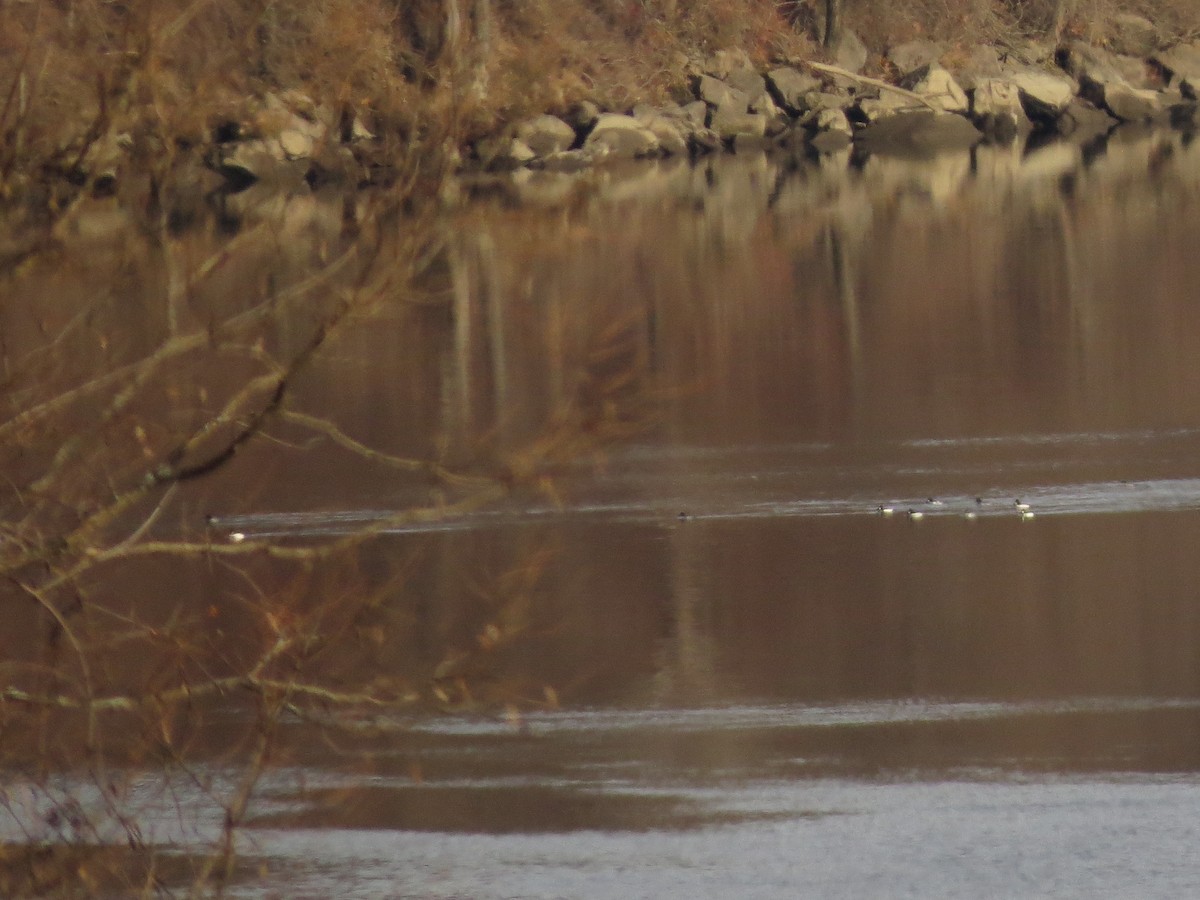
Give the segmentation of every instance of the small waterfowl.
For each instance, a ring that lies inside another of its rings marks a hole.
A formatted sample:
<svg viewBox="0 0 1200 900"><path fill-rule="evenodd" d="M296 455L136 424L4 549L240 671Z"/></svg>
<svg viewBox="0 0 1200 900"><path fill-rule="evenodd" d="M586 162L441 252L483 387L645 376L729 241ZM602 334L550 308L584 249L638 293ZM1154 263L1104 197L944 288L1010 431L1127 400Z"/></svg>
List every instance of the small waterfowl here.
<svg viewBox="0 0 1200 900"><path fill-rule="evenodd" d="M907 514L908 518L913 521L917 521L923 519L926 514L918 510L908 509Z"/></svg>
<svg viewBox="0 0 1200 900"><path fill-rule="evenodd" d="M1029 504L1024 502L1019 498L1016 498L1013 502L1016 509L1020 511L1024 511L1029 510L1030 506Z"/></svg>
<svg viewBox="0 0 1200 900"><path fill-rule="evenodd" d="M893 515L895 511L893 507L880 505L876 509L877 514L885 517Z"/></svg>
<svg viewBox="0 0 1200 900"><path fill-rule="evenodd" d="M1020 510L1020 517L1022 521L1030 520L1035 518L1035 514L1027 509Z"/></svg>
<svg viewBox="0 0 1200 900"><path fill-rule="evenodd" d="M932 497L927 497L927 503L932 506L943 506L944 502L942 500Z"/></svg>
<svg viewBox="0 0 1200 900"><path fill-rule="evenodd" d="M677 518L680 522L689 520L693 517L690 514L684 511L680 511L677 516Z"/></svg>
<svg viewBox="0 0 1200 900"><path fill-rule="evenodd" d="M228 535L229 542L234 543L240 543L246 540L246 535L241 532L233 532Z"/></svg>

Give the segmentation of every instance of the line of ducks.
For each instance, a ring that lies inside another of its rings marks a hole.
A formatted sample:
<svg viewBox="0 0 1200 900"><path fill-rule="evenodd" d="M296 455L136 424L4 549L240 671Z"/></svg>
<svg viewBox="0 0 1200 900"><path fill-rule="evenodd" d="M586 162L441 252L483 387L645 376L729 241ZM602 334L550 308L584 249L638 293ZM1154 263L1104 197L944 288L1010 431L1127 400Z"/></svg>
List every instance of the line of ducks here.
<svg viewBox="0 0 1200 900"><path fill-rule="evenodd" d="M1012 507L1019 515L1022 520L1029 520L1035 518L1035 513L1030 509L1030 505L1019 498L1012 500ZM926 513L922 510L909 507L906 511L907 517L913 521L918 521L924 518ZM877 515L889 517L895 514L896 507L881 505L876 508ZM945 507L944 501L929 496L925 502L929 507ZM971 520L978 518L977 509L969 509L963 512L963 518ZM981 507L985 504L983 498L976 496L974 502L976 507Z"/></svg>

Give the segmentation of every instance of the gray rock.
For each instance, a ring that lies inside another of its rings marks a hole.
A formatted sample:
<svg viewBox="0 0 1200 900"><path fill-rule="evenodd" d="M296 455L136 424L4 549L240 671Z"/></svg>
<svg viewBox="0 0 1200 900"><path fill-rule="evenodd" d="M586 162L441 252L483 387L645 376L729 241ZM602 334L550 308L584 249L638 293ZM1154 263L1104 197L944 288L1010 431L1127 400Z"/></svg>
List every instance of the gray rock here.
<svg viewBox="0 0 1200 900"><path fill-rule="evenodd" d="M1153 55L1152 60L1164 69L1173 87L1180 83L1187 83L1193 89L1200 86L1200 41L1187 44L1182 44L1165 51L1161 51Z"/></svg>
<svg viewBox="0 0 1200 900"><path fill-rule="evenodd" d="M1056 131L1062 135L1083 142L1107 133L1117 122L1103 110L1083 99L1074 98L1056 122Z"/></svg>
<svg viewBox="0 0 1200 900"><path fill-rule="evenodd" d="M603 147L598 148L594 147L590 149L565 150L549 154L536 161L536 166L548 172L567 173L575 173L588 168L600 161L607 155L607 149Z"/></svg>
<svg viewBox="0 0 1200 900"><path fill-rule="evenodd" d="M689 138L689 145L696 154L715 152L723 148L722 140L712 129L705 127L696 129Z"/></svg>
<svg viewBox="0 0 1200 900"><path fill-rule="evenodd" d="M927 65L939 62L941 56L944 51L942 45L923 39L917 39L893 46L888 49L886 55L887 60L902 74L907 74Z"/></svg>
<svg viewBox="0 0 1200 900"><path fill-rule="evenodd" d="M575 130L563 120L551 115L541 115L517 124L514 130L515 137L527 145L535 155L541 157L567 150L575 143L576 135Z"/></svg>
<svg viewBox="0 0 1200 900"><path fill-rule="evenodd" d="M603 148L610 155L620 158L633 158L654 155L659 151L658 140L652 132L645 128L633 117L619 114L601 114L584 144L583 149L599 150Z"/></svg>
<svg viewBox="0 0 1200 900"><path fill-rule="evenodd" d="M811 114L824 109L845 109L852 105L853 98L845 94L815 91L807 93L804 97L804 106Z"/></svg>
<svg viewBox="0 0 1200 900"><path fill-rule="evenodd" d="M968 149L984 137L966 118L954 114L923 111L888 117L869 125L856 134L855 141L871 154L928 157L946 151Z"/></svg>
<svg viewBox="0 0 1200 900"><path fill-rule="evenodd" d="M576 103L569 109L564 119L576 132L583 132L592 128L600 116L601 111L597 104L587 99Z"/></svg>
<svg viewBox="0 0 1200 900"><path fill-rule="evenodd" d="M844 28L840 37L831 51L835 65L858 74L864 67L868 58L868 50L859 38L851 31Z"/></svg>
<svg viewBox="0 0 1200 900"><path fill-rule="evenodd" d="M759 113L765 115L770 119L775 119L782 115L782 112L776 104L769 92L764 90L758 94L751 97L748 106L748 110L753 113Z"/></svg>
<svg viewBox="0 0 1200 900"><path fill-rule="evenodd" d="M687 104L682 105L680 109L685 118L696 128L705 127L708 115L708 108L706 103L700 99Z"/></svg>
<svg viewBox="0 0 1200 900"><path fill-rule="evenodd" d="M662 153L671 156L688 155L688 143L684 133L680 127L686 120L661 114L651 114L636 117L640 124L654 136ZM688 122L688 134L695 130Z"/></svg>
<svg viewBox="0 0 1200 900"><path fill-rule="evenodd" d="M517 138L513 138L508 144L503 156L506 161L517 166L522 166L536 158L539 155L523 141Z"/></svg>
<svg viewBox="0 0 1200 900"><path fill-rule="evenodd" d="M658 108L642 105L633 109L633 115L643 126L654 130L652 126L656 120L666 120L685 142L695 130L705 127L708 107L701 100L684 106L669 106Z"/></svg>
<svg viewBox="0 0 1200 900"><path fill-rule="evenodd" d="M1076 95L1076 84L1067 77L1032 69L1008 72L1003 76L1018 87L1023 106L1030 119L1036 122L1053 123Z"/></svg>
<svg viewBox="0 0 1200 900"><path fill-rule="evenodd" d="M1155 91L1133 88L1124 83L1111 83L1105 86L1103 98L1105 107L1119 120L1127 122L1149 121L1164 111L1164 106L1160 94Z"/></svg>
<svg viewBox="0 0 1200 900"><path fill-rule="evenodd" d="M1109 18L1107 30L1107 44L1116 53L1145 58L1157 51L1160 41L1160 36L1156 27L1150 20L1138 15L1126 13L1119 13Z"/></svg>
<svg viewBox="0 0 1200 900"><path fill-rule="evenodd" d="M815 121L815 125L818 132L837 132L849 138L853 135L853 129L845 112L840 109L825 109L818 113Z"/></svg>
<svg viewBox="0 0 1200 900"><path fill-rule="evenodd" d="M311 158L313 153L315 142L309 134L296 129L285 129L278 135L278 141L285 157L292 160Z"/></svg>
<svg viewBox="0 0 1200 900"><path fill-rule="evenodd" d="M748 134L760 137L765 135L768 122L767 117L760 114L746 113L738 113L718 108L714 113L709 128L723 140L731 140L739 134Z"/></svg>
<svg viewBox="0 0 1200 900"><path fill-rule="evenodd" d="M947 112L965 113L969 107L969 102L965 93L948 71L935 63L930 63L917 69L901 80L901 86L927 99Z"/></svg>
<svg viewBox="0 0 1200 900"><path fill-rule="evenodd" d="M1102 88L1105 84L1125 81L1124 73L1116 63L1114 55L1101 48L1091 46L1081 41L1072 41L1060 46L1057 57L1060 67L1080 83L1081 89L1086 91L1091 85L1098 85Z"/></svg>
<svg viewBox="0 0 1200 900"><path fill-rule="evenodd" d="M881 91L878 97L872 97L864 98L858 101L857 107L862 116L870 123L886 117L900 113L928 109L923 103L891 91Z"/></svg>
<svg viewBox="0 0 1200 900"><path fill-rule="evenodd" d="M704 63L703 72L718 79L724 79L732 73L739 70L753 68L751 60L744 50L738 48L715 51Z"/></svg>
<svg viewBox="0 0 1200 900"><path fill-rule="evenodd" d="M757 96L766 90L766 82L764 78L758 71L751 67L745 67L731 72L723 81L735 89L751 97Z"/></svg>
<svg viewBox="0 0 1200 900"><path fill-rule="evenodd" d="M981 79L973 90L971 115L974 122L984 133L1007 141L1016 136L1028 133L1032 128L1032 124L1026 114L1020 98L1020 91L1012 82L999 78Z"/></svg>
<svg viewBox="0 0 1200 900"><path fill-rule="evenodd" d="M749 98L745 93L734 88L722 81L707 75L701 75L697 85L697 97L713 108L734 113L746 113L748 108Z"/></svg>
<svg viewBox="0 0 1200 900"><path fill-rule="evenodd" d="M970 50L965 61L951 69L961 87L966 91L973 89L981 80L998 77L1002 72L1002 67L999 55L995 47L987 45L977 45Z"/></svg>
<svg viewBox="0 0 1200 900"><path fill-rule="evenodd" d="M799 115L807 109L804 99L809 92L818 92L822 86L820 80L810 74L791 67L782 67L770 71L767 76L767 82L777 101L786 111L793 115Z"/></svg>
<svg viewBox="0 0 1200 900"><path fill-rule="evenodd" d="M278 141L258 139L226 145L220 148L217 167L222 174L237 181L250 182L299 182L302 175L297 166L288 160Z"/></svg>

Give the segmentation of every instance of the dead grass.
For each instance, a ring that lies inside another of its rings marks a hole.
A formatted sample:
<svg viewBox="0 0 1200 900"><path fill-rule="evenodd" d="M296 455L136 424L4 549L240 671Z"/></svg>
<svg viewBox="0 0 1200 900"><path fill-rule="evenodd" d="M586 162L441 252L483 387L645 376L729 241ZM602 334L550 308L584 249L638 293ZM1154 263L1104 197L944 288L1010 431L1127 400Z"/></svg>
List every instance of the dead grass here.
<svg viewBox="0 0 1200 900"><path fill-rule="evenodd" d="M120 4L96 0L64 0L58 3L0 3L0 200L45 177L79 180L87 153L107 135L127 135L146 169L167 169L177 153L206 143L241 98L293 88L336 110L352 110L375 124L388 152L420 142L422 153L479 135L523 113L561 110L584 98L614 109L667 99L684 84L689 67L716 50L740 46L758 63L813 55L821 0L491 0L315 0L287 5L261 0L134 0ZM1055 32L1097 40L1108 17L1121 10L1151 17L1169 40L1200 33L1200 6L1183 0L847 0L846 22L876 53L900 41L924 36L958 46Z"/></svg>

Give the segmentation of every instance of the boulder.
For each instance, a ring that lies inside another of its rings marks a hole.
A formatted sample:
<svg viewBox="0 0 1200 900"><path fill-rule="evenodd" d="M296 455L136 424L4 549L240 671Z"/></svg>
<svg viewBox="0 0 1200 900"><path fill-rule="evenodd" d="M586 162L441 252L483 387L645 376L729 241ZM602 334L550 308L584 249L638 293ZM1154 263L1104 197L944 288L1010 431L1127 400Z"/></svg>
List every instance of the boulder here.
<svg viewBox="0 0 1200 900"><path fill-rule="evenodd" d="M853 128L845 112L840 109L825 109L818 113L815 122L816 130L821 133L830 132L840 133L849 139L853 134Z"/></svg>
<svg viewBox="0 0 1200 900"><path fill-rule="evenodd" d="M845 94L826 92L814 91L807 93L804 97L804 107L810 113L814 114L825 109L847 109L853 102L853 98Z"/></svg>
<svg viewBox="0 0 1200 900"><path fill-rule="evenodd" d="M881 91L878 97L863 98L857 103L857 107L862 116L869 122L873 122L891 115L904 112L910 112L929 108L918 101L892 91Z"/></svg>
<svg viewBox="0 0 1200 900"><path fill-rule="evenodd" d="M531 163L531 168L538 168L548 172L571 174L584 170L603 160L608 154L608 149L603 145L596 145L589 149L565 150L551 153Z"/></svg>
<svg viewBox="0 0 1200 900"><path fill-rule="evenodd" d="M1140 15L1125 13L1119 13L1108 19L1106 41L1108 47L1116 53L1145 58L1149 57L1158 49L1160 38L1157 28L1151 21Z"/></svg>
<svg viewBox="0 0 1200 900"><path fill-rule="evenodd" d="M670 105L663 107L654 107L647 105L635 106L632 116L645 126L649 127L650 123L657 118L665 119L672 124L682 137L688 138L695 130L704 128L709 108L703 101L695 101L685 105Z"/></svg>
<svg viewBox="0 0 1200 900"><path fill-rule="evenodd" d="M697 84L697 97L711 107L733 113L746 113L748 108L749 98L747 94L712 76L702 75Z"/></svg>
<svg viewBox="0 0 1200 900"><path fill-rule="evenodd" d="M711 128L703 127L695 130L689 137L689 144L694 153L698 154L715 152L723 148L722 140Z"/></svg>
<svg viewBox="0 0 1200 900"><path fill-rule="evenodd" d="M944 51L942 45L923 39L917 39L890 47L886 53L886 59L902 74L907 74L925 66L939 62L941 56Z"/></svg>
<svg viewBox="0 0 1200 900"><path fill-rule="evenodd" d="M1102 94L1103 86L1110 83L1118 83L1126 81L1123 70L1117 65L1114 55L1101 48L1091 46L1081 41L1072 41L1062 45L1056 55L1056 60L1061 68L1079 82L1081 93L1090 99L1089 93L1097 89Z"/></svg>
<svg viewBox="0 0 1200 900"><path fill-rule="evenodd" d="M565 121L578 132L584 132L589 130L594 126L600 115L601 111L597 104L587 99L573 104L565 116Z"/></svg>
<svg viewBox="0 0 1200 900"><path fill-rule="evenodd" d="M303 171L287 159L283 149L277 140L258 139L227 144L219 148L216 168L223 175L236 183L245 185L260 181L290 183L302 181Z"/></svg>
<svg viewBox="0 0 1200 900"><path fill-rule="evenodd" d="M972 95L971 116L976 125L986 134L1005 141L1032 131L1032 124L1024 111L1018 87L1010 81L999 78L981 79L976 85Z"/></svg>
<svg viewBox="0 0 1200 900"><path fill-rule="evenodd" d="M931 157L941 152L968 149L984 137L966 118L955 114L941 113L926 110L887 117L867 126L855 135L855 142L871 154L919 157Z"/></svg>
<svg viewBox="0 0 1200 900"><path fill-rule="evenodd" d="M278 135L278 141L285 157L290 160L305 159L312 157L315 143L312 137L303 131L295 129L285 129Z"/></svg>
<svg viewBox="0 0 1200 900"><path fill-rule="evenodd" d="M767 116L772 119L780 117L784 114L775 103L770 93L764 89L763 91L756 95L751 96L748 106L748 111L754 113L760 113Z"/></svg>
<svg viewBox="0 0 1200 900"><path fill-rule="evenodd" d="M706 103L701 100L697 100L690 103L685 104L679 107L682 114L694 127L699 128L705 127L708 116L708 108Z"/></svg>
<svg viewBox="0 0 1200 900"><path fill-rule="evenodd" d="M718 79L724 79L732 73L744 69L753 68L752 62L746 52L740 48L718 50L705 61L703 67L703 72Z"/></svg>
<svg viewBox="0 0 1200 900"><path fill-rule="evenodd" d="M920 95L947 112L965 113L969 107L969 102L965 93L948 71L935 63L930 63L917 69L901 80L900 86Z"/></svg>
<svg viewBox="0 0 1200 900"><path fill-rule="evenodd" d="M809 92L818 92L822 86L820 80L810 74L791 67L782 67L770 71L767 76L767 83L779 105L792 115L799 115L807 109L804 99Z"/></svg>
<svg viewBox="0 0 1200 900"><path fill-rule="evenodd" d="M858 37L851 31L844 28L840 37L831 49L834 64L851 72L858 73L865 67L869 55L866 47Z"/></svg>
<svg viewBox="0 0 1200 900"><path fill-rule="evenodd" d="M515 137L529 147L536 156L542 157L567 150L575 143L576 135L574 128L563 120L551 115L542 115L518 123L514 130Z"/></svg>
<svg viewBox="0 0 1200 900"><path fill-rule="evenodd" d="M1152 56L1152 61L1162 68L1172 86L1188 85L1193 90L1200 86L1200 41L1187 44L1182 44L1165 51L1160 51Z"/></svg>
<svg viewBox="0 0 1200 900"><path fill-rule="evenodd" d="M1082 98L1074 98L1056 122L1056 132L1077 142L1085 142L1108 132L1117 122L1103 110Z"/></svg>
<svg viewBox="0 0 1200 900"><path fill-rule="evenodd" d="M718 108L714 113L709 128L723 140L730 141L740 134L748 134L760 137L765 136L768 121L765 115L742 112L738 113Z"/></svg>
<svg viewBox="0 0 1200 900"><path fill-rule="evenodd" d="M1004 77L1018 88L1023 106L1027 115L1036 123L1050 124L1054 122L1076 95L1076 84L1068 78L1033 69L1027 69L1007 73Z"/></svg>
<svg viewBox="0 0 1200 900"><path fill-rule="evenodd" d="M999 77L1002 72L1002 66L998 52L994 46L980 44L975 46L969 51L965 60L951 68L960 86L967 91L971 90L983 79Z"/></svg>
<svg viewBox="0 0 1200 900"><path fill-rule="evenodd" d="M687 121L680 117L674 117L661 113L650 113L635 116L637 121L654 136L662 153L671 156L688 155L688 143L681 125ZM696 128L688 123L687 132L689 136Z"/></svg>
<svg viewBox="0 0 1200 900"><path fill-rule="evenodd" d="M731 72L726 78L722 79L728 85L750 97L756 96L766 91L766 80L754 67L744 67Z"/></svg>
<svg viewBox="0 0 1200 900"><path fill-rule="evenodd" d="M652 132L645 128L633 117L619 114L602 114L584 143L583 150L606 151L608 155L620 158L633 158L654 155L659 151L658 141Z"/></svg>
<svg viewBox="0 0 1200 900"><path fill-rule="evenodd" d="M1124 83L1111 83L1105 86L1103 97L1104 106L1119 120L1127 122L1147 121L1154 118L1164 111L1164 105L1160 95L1157 91L1133 88Z"/></svg>

